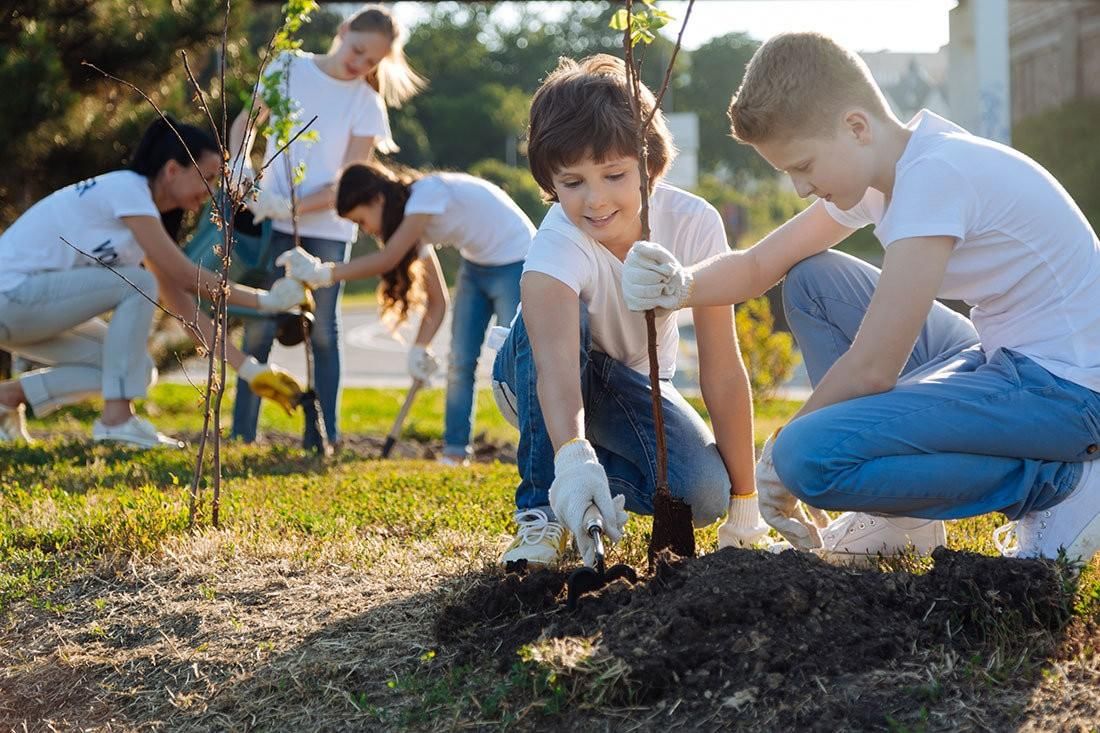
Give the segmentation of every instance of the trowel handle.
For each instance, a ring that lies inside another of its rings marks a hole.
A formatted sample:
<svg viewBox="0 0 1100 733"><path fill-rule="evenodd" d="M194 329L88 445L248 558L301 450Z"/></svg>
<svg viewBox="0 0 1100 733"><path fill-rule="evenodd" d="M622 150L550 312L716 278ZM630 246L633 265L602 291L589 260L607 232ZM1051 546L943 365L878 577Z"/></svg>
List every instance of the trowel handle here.
<svg viewBox="0 0 1100 733"><path fill-rule="evenodd" d="M603 517L596 505L593 503L588 506L583 517L582 525L587 533L595 539L595 534L603 534Z"/></svg>

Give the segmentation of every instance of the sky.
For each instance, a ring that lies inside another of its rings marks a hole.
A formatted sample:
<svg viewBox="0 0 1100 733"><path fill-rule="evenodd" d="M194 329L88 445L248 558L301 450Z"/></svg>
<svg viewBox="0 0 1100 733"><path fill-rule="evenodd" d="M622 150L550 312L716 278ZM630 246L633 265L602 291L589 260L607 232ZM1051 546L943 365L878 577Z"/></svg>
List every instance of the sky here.
<svg viewBox="0 0 1100 733"><path fill-rule="evenodd" d="M798 30L817 30L831 36L844 45L859 51L935 52L948 42L948 13L958 0L697 0L684 36L684 48L694 49L713 37L739 31L761 40L783 31ZM408 26L425 16L425 5L413 2L397 2L392 6L397 17ZM684 0L663 0L657 6L673 15L676 21L665 33L674 39L687 6ZM569 2L545 2L538 4L549 17L559 17L568 11ZM498 12L503 20L515 13L508 2L502 2Z"/></svg>

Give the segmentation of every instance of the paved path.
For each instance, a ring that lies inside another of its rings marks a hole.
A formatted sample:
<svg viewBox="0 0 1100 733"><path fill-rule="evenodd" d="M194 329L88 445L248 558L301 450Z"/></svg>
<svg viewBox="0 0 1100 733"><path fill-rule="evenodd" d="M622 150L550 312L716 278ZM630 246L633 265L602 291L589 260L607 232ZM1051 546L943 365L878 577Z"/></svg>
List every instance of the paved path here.
<svg viewBox="0 0 1100 733"><path fill-rule="evenodd" d="M406 371L407 344L414 338L416 329L413 323L405 323L398 333L404 342L395 337L381 321L374 305L353 305L344 308L341 337L344 345L343 382L344 386L407 387L410 381ZM684 312L681 345L675 384L689 394L698 391L696 350L688 312ZM300 376L305 374L304 347L285 347L276 342L271 354L274 362ZM205 378L206 359L193 358L186 363L187 376L179 369L161 376L164 381L185 382L188 376L197 382ZM805 399L809 393L809 384L801 364L790 383L783 388L781 395L791 399ZM450 311L431 347L445 366L450 346ZM479 386L488 387L494 351L483 347L477 373ZM444 382L441 374L437 374L433 383L439 387Z"/></svg>

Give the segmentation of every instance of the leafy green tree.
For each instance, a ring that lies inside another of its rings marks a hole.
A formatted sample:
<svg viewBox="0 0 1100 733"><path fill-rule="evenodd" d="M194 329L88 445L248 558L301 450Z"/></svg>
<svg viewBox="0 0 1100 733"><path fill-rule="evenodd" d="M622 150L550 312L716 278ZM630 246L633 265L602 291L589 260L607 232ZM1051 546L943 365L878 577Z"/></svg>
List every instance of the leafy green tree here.
<svg viewBox="0 0 1100 733"><path fill-rule="evenodd" d="M221 36L225 12L222 0L148 0L138 4L125 0L14 0L7 3L7 18L0 28L0 102L0 154L7 163L0 176L0 225L6 224L42 196L77 179L118 167L155 113L137 93L81 63L85 61L138 86L165 109L188 120L200 119L191 100L178 52L187 51L197 74L206 64L206 57ZM238 20L242 11L237 8L233 17ZM239 52L235 42L231 53Z"/></svg>
<svg viewBox="0 0 1100 733"><path fill-rule="evenodd" d="M760 43L741 33L730 33L710 40L691 53L688 80L674 97L675 110L695 112L699 118L700 145L698 158L701 170L715 172L724 169L739 185L750 179L774 178L774 171L751 147L732 140L729 135L728 105L733 94L740 85L746 65Z"/></svg>

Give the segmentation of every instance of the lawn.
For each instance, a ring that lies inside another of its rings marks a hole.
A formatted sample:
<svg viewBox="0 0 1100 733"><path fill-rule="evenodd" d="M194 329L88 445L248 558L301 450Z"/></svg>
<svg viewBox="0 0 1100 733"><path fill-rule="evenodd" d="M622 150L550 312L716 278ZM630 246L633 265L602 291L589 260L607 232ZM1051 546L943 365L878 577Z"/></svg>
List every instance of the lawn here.
<svg viewBox="0 0 1100 733"><path fill-rule="evenodd" d="M262 423L277 438L268 446L223 445L222 526L187 530L187 507L194 451L138 452L87 443L94 407L82 404L30 427L41 443L0 449L0 730L129 730L558 729L599 730L718 727L776 731L787 713L775 701L776 671L749 671L722 695L671 691L648 691L630 672L642 667L601 651L600 621L594 615L571 632L561 611L528 605L483 618L488 635L441 633L442 609L501 596L495 560L507 539L516 468L500 461L450 469L424 460L379 461L362 443L323 463L293 447L296 421L266 407ZM1005 709L1038 730L1061 724L1097 725L1096 688L1100 681L1096 626L1100 596L1095 574L1086 570L1083 583L1059 594L1035 594L1029 604L1066 607L1055 623L1001 604L997 589L984 589L981 603L947 619L947 641L914 657L887 657L876 670L892 674L891 698L906 703L870 718L845 718L848 728L917 730L988 727L1005 721ZM348 389L341 418L347 434L386 433L404 395L398 390ZM199 428L197 392L186 386L158 385L148 408L160 428L193 437ZM840 589L846 582L903 584L927 571L929 561L911 559L898 568L819 571ZM411 442L431 446L441 440L442 393L431 389L421 396L407 424ZM950 547L993 555L989 532L1001 519L989 516L950 523ZM644 569L650 520L634 516L612 558ZM516 442L485 392L479 395L477 425L488 443ZM757 441L794 413L797 403L773 402L757 406ZM546 631L515 650L505 648L506 635L533 619ZM837 682L836 706L851 711L850 690L838 679L821 679L820 705ZM702 553L716 549L715 527L696 532ZM951 640L973 628L979 628L961 657ZM733 586L713 587L734 605L748 602ZM602 619L617 619L630 611L619 608ZM744 562L756 562L761 553L743 553Z"/></svg>

